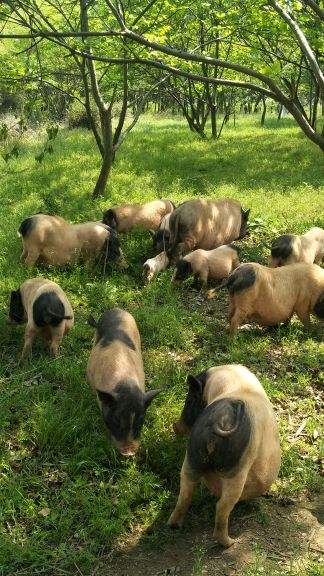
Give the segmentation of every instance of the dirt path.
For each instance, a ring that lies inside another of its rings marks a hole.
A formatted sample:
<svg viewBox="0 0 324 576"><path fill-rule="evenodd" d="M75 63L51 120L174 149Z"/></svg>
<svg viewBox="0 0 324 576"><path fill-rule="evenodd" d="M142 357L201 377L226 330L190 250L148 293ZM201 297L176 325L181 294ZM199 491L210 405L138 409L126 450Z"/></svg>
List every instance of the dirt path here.
<svg viewBox="0 0 324 576"><path fill-rule="evenodd" d="M280 504L271 499L263 499L262 506L255 509L254 505L245 506L243 511L235 511L231 524L231 533L238 538L237 544L225 551L212 541L212 524L207 526L204 520L201 526L199 519L190 518L190 528L168 534L164 528L157 529L155 544L145 542L145 533L139 533L122 542L106 556L102 558L100 564L94 572L94 576L238 576L243 575L248 564L253 571L248 574L260 574L257 567L265 567L264 574L271 575L271 567L283 570L291 565L296 566L296 574L303 574L301 567L306 567L308 561L324 562L324 497L311 502Z"/></svg>

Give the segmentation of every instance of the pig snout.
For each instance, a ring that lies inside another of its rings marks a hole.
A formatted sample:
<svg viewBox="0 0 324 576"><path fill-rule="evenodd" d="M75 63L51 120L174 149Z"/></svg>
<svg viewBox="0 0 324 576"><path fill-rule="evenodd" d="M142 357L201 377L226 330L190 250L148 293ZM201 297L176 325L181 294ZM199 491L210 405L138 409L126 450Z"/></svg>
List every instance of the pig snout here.
<svg viewBox="0 0 324 576"><path fill-rule="evenodd" d="M127 457L131 457L135 456L136 452L137 452L139 447L139 443L137 442L132 442L132 443L125 445L120 445L119 444L118 449L121 455Z"/></svg>
<svg viewBox="0 0 324 576"><path fill-rule="evenodd" d="M143 279L146 280L148 282L150 282L154 275L154 273L150 266L149 265L145 263L143 266L143 273L142 271Z"/></svg>

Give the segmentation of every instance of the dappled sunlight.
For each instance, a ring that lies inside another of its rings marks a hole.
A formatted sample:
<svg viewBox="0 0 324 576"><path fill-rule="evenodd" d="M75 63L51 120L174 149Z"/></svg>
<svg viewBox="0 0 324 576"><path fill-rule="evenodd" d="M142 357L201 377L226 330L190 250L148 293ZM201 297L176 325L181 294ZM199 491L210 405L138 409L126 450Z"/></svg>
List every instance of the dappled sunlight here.
<svg viewBox="0 0 324 576"><path fill-rule="evenodd" d="M7 164L0 187L0 268L0 326L2 335L0 385L1 465L0 485L4 521L0 551L15 567L32 567L36 556L35 572L46 566L47 574L73 574L79 562L84 574L91 574L100 562L99 576L116 575L115 552L136 570L136 558L146 559L146 546L163 570L162 555L182 546L192 567L193 550L201 542L213 546L208 558L222 568L229 562L239 566L246 549L251 562L255 556L255 540L269 554L273 546L267 540L272 530L290 531L292 545L297 545L301 529L310 534L296 507L282 509L280 499L314 497L318 488L320 367L319 360L323 352L322 327L314 318L308 330L295 318L290 326L268 330L256 325L245 325L234 339L228 332L228 295L220 290L209 300L205 290L197 290L189 280L180 287L171 283L172 270L168 269L146 286L142 277L142 263L153 254L150 233L139 230L119 238L129 266L124 272L112 264L104 276L103 269L78 263L62 269L42 266L28 270L20 264L21 240L16 234L21 220L38 211L57 213L72 222L101 219L102 211L113 204L168 197L177 203L191 197L216 198L228 196L240 200L245 209L251 208L251 235L238 243L241 260L267 262L272 238L282 232L304 232L311 225L323 225L324 196L321 188L324 174L320 152L301 135L290 119L278 124L271 118L263 129L256 118L237 118L237 126L226 125L221 139L216 142L198 140L181 120L144 116L118 153L105 196L95 203L90 197L99 170L100 158L89 130L61 130L53 145L55 151L39 164L34 158L43 140L26 138L21 155ZM211 535L215 501L204 488L197 491L184 533L171 534L163 527L176 498L186 440L174 437L172 423L179 417L187 391L187 374L196 374L212 366L234 362L244 364L259 377L273 403L279 419L284 455L280 478L272 499L254 504L248 511L238 505L231 520L234 534L244 534L242 544L230 552L215 551ZM147 388L163 390L147 411L138 458L125 460L112 447L94 395L87 382L85 372L94 333L86 320L91 313L96 319L104 308L124 307L136 318L141 334ZM41 340L36 342L31 358L21 367L16 363L23 344L24 326L8 326L5 322L10 292L28 278L41 275L62 285L75 311L75 326L63 341L58 359L51 359ZM294 436L306 418L301 434Z"/></svg>

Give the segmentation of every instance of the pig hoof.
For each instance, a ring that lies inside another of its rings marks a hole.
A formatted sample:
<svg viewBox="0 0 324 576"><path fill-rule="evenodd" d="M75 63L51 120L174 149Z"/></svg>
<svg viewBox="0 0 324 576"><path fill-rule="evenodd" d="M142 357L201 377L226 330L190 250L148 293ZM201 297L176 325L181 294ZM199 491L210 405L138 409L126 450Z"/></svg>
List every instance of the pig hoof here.
<svg viewBox="0 0 324 576"><path fill-rule="evenodd" d="M230 536L224 537L223 537L214 532L213 536L223 547L228 548L235 544L236 542L236 540L229 537Z"/></svg>
<svg viewBox="0 0 324 576"><path fill-rule="evenodd" d="M172 515L171 515L167 523L168 526L173 529L178 529L182 527L182 521L178 520L172 518Z"/></svg>

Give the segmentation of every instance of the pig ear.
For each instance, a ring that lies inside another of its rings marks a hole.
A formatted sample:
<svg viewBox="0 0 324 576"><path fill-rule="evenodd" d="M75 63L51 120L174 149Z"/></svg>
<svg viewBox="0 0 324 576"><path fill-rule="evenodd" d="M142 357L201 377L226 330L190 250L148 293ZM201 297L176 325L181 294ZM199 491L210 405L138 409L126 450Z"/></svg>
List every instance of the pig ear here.
<svg viewBox="0 0 324 576"><path fill-rule="evenodd" d="M103 404L110 406L116 401L117 397L116 393L98 390L96 391L99 399Z"/></svg>
<svg viewBox="0 0 324 576"><path fill-rule="evenodd" d="M192 392L202 394L203 388L203 383L197 376L189 375L188 375L187 379L187 383L189 387L189 388Z"/></svg>
<svg viewBox="0 0 324 576"><path fill-rule="evenodd" d="M92 327L97 328L98 324L94 317L91 315L90 315L87 320L88 324Z"/></svg>
<svg viewBox="0 0 324 576"><path fill-rule="evenodd" d="M150 390L146 392L145 391L144 398L145 408L147 408L155 397L161 392L161 389L158 389L154 390Z"/></svg>

